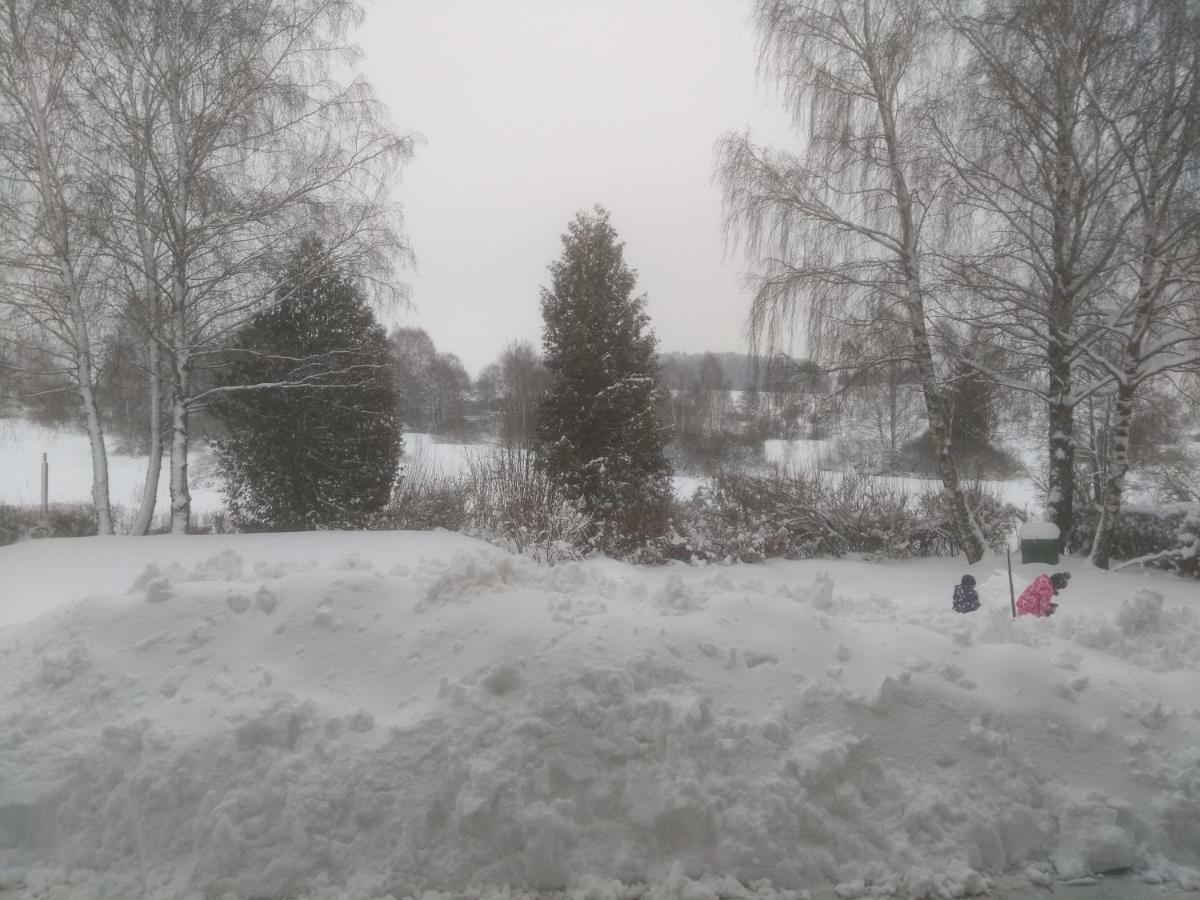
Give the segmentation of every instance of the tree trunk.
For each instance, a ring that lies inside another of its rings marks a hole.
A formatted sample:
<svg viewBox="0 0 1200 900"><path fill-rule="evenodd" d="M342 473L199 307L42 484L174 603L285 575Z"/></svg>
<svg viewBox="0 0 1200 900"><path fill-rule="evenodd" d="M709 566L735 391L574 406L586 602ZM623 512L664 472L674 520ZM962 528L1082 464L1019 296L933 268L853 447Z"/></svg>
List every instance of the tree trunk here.
<svg viewBox="0 0 1200 900"><path fill-rule="evenodd" d="M149 454L141 504L137 517L131 529L131 535L142 536L147 534L151 526L155 508L161 469L162 453L162 423L161 396L162 390L159 378L159 350L157 342L151 338L149 345L147 366L148 370L147 378L150 406L149 417L150 431Z"/></svg>
<svg viewBox="0 0 1200 900"><path fill-rule="evenodd" d="M1115 406L1115 418L1110 437L1108 470L1098 526L1094 537L1090 560L1096 566L1103 569L1109 568L1116 528L1122 502L1124 479L1129 469L1128 448L1135 387L1131 381L1119 385Z"/></svg>
<svg viewBox="0 0 1200 900"><path fill-rule="evenodd" d="M1074 408L1072 397L1072 363L1070 354L1075 311L1075 271L1073 256L1078 225L1076 203L1079 187L1074 136L1074 110L1078 93L1077 75L1067 55L1054 61L1055 123L1051 237L1052 271L1048 315L1047 365L1049 382L1048 401L1048 491L1046 503L1047 518L1058 527L1060 551L1067 551L1074 520L1075 477Z"/></svg>
<svg viewBox="0 0 1200 900"><path fill-rule="evenodd" d="M187 294L185 279L177 273L173 286L171 328L173 345L171 353L172 375L171 421L172 425L170 468L170 525L172 534L187 534L189 530L191 501L188 478L190 377L191 357L187 342L186 301Z"/></svg>
<svg viewBox="0 0 1200 900"><path fill-rule="evenodd" d="M1070 363L1061 344L1052 339L1048 351L1049 358L1050 396L1048 407L1048 491L1046 501L1047 519L1058 527L1060 535L1060 550L1066 550L1073 525L1074 511L1073 506L1075 487L1075 446L1073 434L1074 408L1070 401L1071 377Z"/></svg>
<svg viewBox="0 0 1200 900"><path fill-rule="evenodd" d="M171 534L187 534L189 530L191 501L188 480L189 422L187 401L189 388L190 374L186 351L177 351L173 385L171 410L172 424L172 434L170 466Z"/></svg>
<svg viewBox="0 0 1200 900"><path fill-rule="evenodd" d="M106 445L92 379L93 366L90 351L90 336L75 273L65 252L59 260L63 286L68 296L73 325L75 374L91 450L93 478L92 494L97 517L97 534L111 536L114 532L110 499Z"/></svg>
<svg viewBox="0 0 1200 900"><path fill-rule="evenodd" d="M968 564L974 564L983 558L985 542L967 502L951 452L948 421L944 402L933 365L932 354L923 318L911 321L917 353L917 365L920 372L932 446L937 467L950 508L950 513L955 536L967 558Z"/></svg>
<svg viewBox="0 0 1200 900"><path fill-rule="evenodd" d="M872 80L876 87L876 99L886 146L901 231L900 261L905 277L905 303L916 363L921 379L934 457L949 507L955 538L971 565L982 559L985 543L963 492L955 463L951 455L947 413L938 381L926 325L922 286L920 276L917 229L913 214L913 202L904 173L891 93L883 89L877 72L872 72Z"/></svg>
<svg viewBox="0 0 1200 900"><path fill-rule="evenodd" d="M1087 406L1088 424L1088 455L1091 471L1091 486L1093 502L1100 505L1103 501L1104 491L1104 469L1102 453L1097 434L1096 413L1094 400L1089 397Z"/></svg>
<svg viewBox="0 0 1200 900"><path fill-rule="evenodd" d="M85 379L84 373L80 371L79 395L82 403L91 451L93 478L92 494L97 518L97 533L101 535L113 535L114 531L109 494L107 454L102 426L90 378Z"/></svg>
<svg viewBox="0 0 1200 900"><path fill-rule="evenodd" d="M17 66L29 92L27 122L33 133L33 150L37 169L37 188L41 201L45 228L51 243L70 322L75 375L91 449L93 477L92 495L97 517L97 530L99 535L112 535L114 531L110 504L106 447L92 379L93 366L90 351L90 335L77 274L75 252L71 242L71 229L68 221L69 207L64 197L62 174L56 167L56 160L50 144L49 98L41 96L37 88L38 80L31 73L24 47L18 44ZM14 36L21 33L14 6L10 6L7 24Z"/></svg>
<svg viewBox="0 0 1200 900"><path fill-rule="evenodd" d="M1136 308L1129 339L1124 349L1123 377L1118 384L1113 423L1109 440L1108 474L1100 517L1089 560L1096 566L1105 570L1109 567L1115 533L1121 506L1125 476L1129 469L1128 448L1135 393L1140 382L1139 375L1143 343L1154 315L1155 289L1161 276L1156 229L1150 228L1147 233L1142 250ZM1155 216L1149 216L1150 221L1158 224Z"/></svg>
<svg viewBox="0 0 1200 900"><path fill-rule="evenodd" d="M77 387L84 413L84 420L90 443L93 477L92 495L97 517L97 534L102 535L113 535L114 529L111 510L106 445L92 380L92 361L90 353L90 337L73 270L65 256L60 262L63 278L63 285L69 295L73 321L75 346L74 351L76 370Z"/></svg>

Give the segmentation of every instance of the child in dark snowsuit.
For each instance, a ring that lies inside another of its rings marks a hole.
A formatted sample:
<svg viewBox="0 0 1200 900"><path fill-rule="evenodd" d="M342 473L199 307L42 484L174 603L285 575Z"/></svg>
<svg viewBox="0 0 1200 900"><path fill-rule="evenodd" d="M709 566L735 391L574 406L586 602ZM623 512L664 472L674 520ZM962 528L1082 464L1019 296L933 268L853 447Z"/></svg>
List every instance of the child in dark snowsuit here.
<svg viewBox="0 0 1200 900"><path fill-rule="evenodd" d="M968 574L963 576L961 583L955 586L953 594L953 610L960 613L966 613L978 610L980 606L980 601L975 588L976 580L972 575Z"/></svg>
<svg viewBox="0 0 1200 900"><path fill-rule="evenodd" d="M1039 575L1022 593L1016 602L1017 616L1032 615L1038 617L1048 617L1056 611L1059 604L1052 602L1052 598L1065 588L1071 576L1067 571L1050 575Z"/></svg>

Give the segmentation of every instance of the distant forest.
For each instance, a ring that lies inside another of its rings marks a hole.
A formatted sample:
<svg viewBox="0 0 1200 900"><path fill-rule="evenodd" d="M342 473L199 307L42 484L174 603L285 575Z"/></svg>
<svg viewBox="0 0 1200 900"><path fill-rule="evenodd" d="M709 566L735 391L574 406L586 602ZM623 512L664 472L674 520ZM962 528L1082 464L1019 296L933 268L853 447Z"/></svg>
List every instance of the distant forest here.
<svg viewBox="0 0 1200 900"><path fill-rule="evenodd" d="M700 361L706 356L715 356L719 361L730 390L745 390L750 388L754 382L753 365L753 357L748 354L731 352L711 353L662 352L658 356L662 382L669 388L684 388L699 380Z"/></svg>

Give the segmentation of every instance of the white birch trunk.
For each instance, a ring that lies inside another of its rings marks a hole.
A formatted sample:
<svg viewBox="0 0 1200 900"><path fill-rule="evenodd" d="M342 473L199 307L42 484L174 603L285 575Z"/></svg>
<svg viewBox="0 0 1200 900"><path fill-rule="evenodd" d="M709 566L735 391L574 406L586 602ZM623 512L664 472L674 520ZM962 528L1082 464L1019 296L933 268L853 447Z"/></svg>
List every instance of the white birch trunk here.
<svg viewBox="0 0 1200 900"><path fill-rule="evenodd" d="M129 532L133 535L143 536L148 533L152 523L155 508L160 477L163 448L162 431L161 387L159 379L159 350L156 340L149 341L147 366L148 370L147 383L150 407L149 416L150 435L149 446L149 454L141 504L137 517Z"/></svg>
<svg viewBox="0 0 1200 900"><path fill-rule="evenodd" d="M1089 558L1093 565L1106 570L1110 565L1113 543L1123 498L1124 480L1129 468L1128 448L1133 412L1133 401L1139 382L1138 373L1143 342L1153 315L1155 288L1161 272L1154 246L1155 231L1151 230L1146 239L1139 271L1139 285L1134 318L1129 339L1124 350L1123 378L1118 386L1109 448L1108 469L1100 515ZM1152 215L1150 221L1157 222Z"/></svg>
<svg viewBox="0 0 1200 900"><path fill-rule="evenodd" d="M84 410L85 422L89 438L93 475L92 495L97 517L97 533L101 535L113 535L114 529L109 494L107 455L103 430L90 379L80 381L79 393ZM85 373L80 372L81 380Z"/></svg>
<svg viewBox="0 0 1200 900"><path fill-rule="evenodd" d="M170 330L172 338L172 393L171 412L172 428L170 470L171 534L187 534L189 529L191 500L188 479L190 372L191 336L188 325L188 240L190 171L189 162L192 149L188 143L186 118L179 105L181 99L174 97L168 105L177 167L173 197L169 206L174 234L172 250L172 285Z"/></svg>
<svg viewBox="0 0 1200 900"><path fill-rule="evenodd" d="M1124 480L1129 468L1128 447L1135 389L1132 384L1122 384L1119 388L1115 408L1114 424L1110 440L1107 479L1098 523L1089 560L1095 566L1106 570L1110 565L1114 539L1123 498Z"/></svg>
<svg viewBox="0 0 1200 900"><path fill-rule="evenodd" d="M98 535L112 535L114 530L110 503L106 446L92 379L93 366L90 350L90 334L76 271L68 218L69 212L63 193L63 186L50 145L48 111L51 100L40 95L23 46L18 41L14 44L21 80L29 93L19 101L33 135L32 150L36 159L38 185L46 232L50 242L70 323L75 380L90 444L93 476L92 496L96 511ZM14 5L8 7L8 25L14 36L21 33Z"/></svg>
<svg viewBox="0 0 1200 900"><path fill-rule="evenodd" d="M190 394L190 353L182 346L180 327L176 324L176 348L173 354L174 369L172 383L171 418L172 425L170 467L170 521L172 534L187 534L189 529L191 500L188 479L189 419L188 401ZM181 286L176 284L177 295L182 292ZM182 318L177 309L177 319Z"/></svg>
<svg viewBox="0 0 1200 900"><path fill-rule="evenodd" d="M921 378L933 452L949 505L952 525L956 540L971 565L983 558L985 541L966 500L951 452L948 423L944 402L938 381L926 324L919 265L918 238L913 213L913 200L905 177L894 110L892 106L893 93L886 89L884 80L876 70L872 59L870 71L881 122L901 230L900 262L905 276L905 304L917 367Z"/></svg>

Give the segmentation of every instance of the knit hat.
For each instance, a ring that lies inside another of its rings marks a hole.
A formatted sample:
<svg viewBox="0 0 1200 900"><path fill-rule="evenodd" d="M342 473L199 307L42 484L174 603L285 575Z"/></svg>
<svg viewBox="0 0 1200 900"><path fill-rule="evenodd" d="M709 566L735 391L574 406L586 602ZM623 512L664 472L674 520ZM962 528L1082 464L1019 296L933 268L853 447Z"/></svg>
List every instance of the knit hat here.
<svg viewBox="0 0 1200 900"><path fill-rule="evenodd" d="M1059 572L1051 575L1050 579L1056 590L1061 590L1065 588L1071 577L1070 572Z"/></svg>
<svg viewBox="0 0 1200 900"><path fill-rule="evenodd" d="M961 584L972 587L976 585L976 579L971 574L967 574L962 577Z"/></svg>

